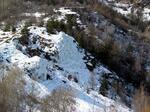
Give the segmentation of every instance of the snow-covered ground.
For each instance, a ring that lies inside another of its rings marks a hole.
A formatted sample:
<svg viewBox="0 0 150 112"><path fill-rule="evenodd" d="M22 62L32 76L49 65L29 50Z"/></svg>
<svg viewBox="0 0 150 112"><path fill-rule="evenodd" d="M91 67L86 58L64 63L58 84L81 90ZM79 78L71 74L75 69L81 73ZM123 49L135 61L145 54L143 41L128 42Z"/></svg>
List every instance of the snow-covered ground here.
<svg viewBox="0 0 150 112"><path fill-rule="evenodd" d="M34 13L24 13L23 16L31 17L35 17L38 18L45 15L45 13L36 12Z"/></svg>
<svg viewBox="0 0 150 112"><path fill-rule="evenodd" d="M88 95L86 92L86 85L88 85L89 78L91 74L89 70L87 69L86 64L85 64L83 59L84 55L84 53L78 50L77 45L78 44L74 43L74 39L71 37L61 32L55 35L47 35L49 34L42 35L43 30L45 30L45 28L38 28L38 27L34 30L32 26L30 32L34 35L39 35L49 40L53 41L56 46L58 50L58 52L57 63L54 63L43 58L38 56L30 57L22 53L22 51L17 50L16 46L15 45L16 43L12 41L8 43L4 43L0 45L0 54L3 59L3 60L7 60L9 63L14 64L18 66L23 70L30 69L39 79L39 83L43 85L50 91L61 85L65 85L70 87L77 92L76 93L76 98L78 110L80 112L84 112L93 111L93 107L95 111L99 111L98 110L102 112L106 109L112 108L116 108L119 112L127 112L129 111L127 107L122 106L122 105L102 96L103 95L98 95L97 92L92 93ZM77 83L70 81L67 79L67 75L71 75L70 74L78 78L79 82ZM53 76L52 80L46 80L46 75L49 74ZM104 72L108 72L108 70L104 69L106 68L102 69L104 67L99 66L100 69L101 67L100 73ZM37 87L42 87L37 89L37 92L38 91L46 92L45 88L43 91L43 87L39 86ZM58 70L55 66L56 64L62 68L64 69L62 70ZM41 32L38 30L43 29ZM66 81L66 83L63 82ZM36 86L38 82L34 82L37 83ZM32 79L27 79L30 80ZM39 92L38 93L40 96Z"/></svg>
<svg viewBox="0 0 150 112"><path fill-rule="evenodd" d="M5 32L0 29L0 41L1 39L0 48L0 61L2 62L6 61L8 64L18 66L21 70L25 72L26 76L24 77L25 81L29 84L25 87L30 94L30 89L32 86L32 82L36 89L35 94L40 98L47 94L56 88L60 86L71 87L73 91L75 91L76 109L77 112L111 112L115 111L120 112L132 112L129 108L118 102L112 100L99 94L97 90L100 86L99 77L105 73L111 73L110 71L101 65L96 66L92 72L88 69L86 64L88 60L84 59L85 55L85 50L80 48L75 40L70 36L62 32L58 32L57 34L48 34L45 27L30 26L29 28L30 35L28 39L28 45L24 45L24 46L19 43L18 38L20 38L20 35L16 35L11 32ZM90 84L91 76L94 77L95 86L94 89L87 93L87 89L89 89L91 85ZM60 11L65 14L69 12L68 9L60 9ZM38 50L41 52L32 55L32 52L36 51ZM89 52L88 54L91 59L94 58ZM88 62L89 65L93 63ZM29 49L32 50L33 51L29 51ZM71 76L71 78L67 77Z"/></svg>

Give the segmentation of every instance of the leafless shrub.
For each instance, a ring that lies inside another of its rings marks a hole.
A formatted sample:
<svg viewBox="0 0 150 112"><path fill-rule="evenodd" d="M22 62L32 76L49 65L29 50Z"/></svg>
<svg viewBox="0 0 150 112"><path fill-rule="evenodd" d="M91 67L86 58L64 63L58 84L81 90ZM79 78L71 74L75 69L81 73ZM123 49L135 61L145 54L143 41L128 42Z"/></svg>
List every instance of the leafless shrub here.
<svg viewBox="0 0 150 112"><path fill-rule="evenodd" d="M73 105L75 104L75 100L73 99L74 95L72 91L70 90L66 90L66 88L58 88L54 90L51 95L47 96L42 102L42 111L45 112L73 112L75 109Z"/></svg>
<svg viewBox="0 0 150 112"><path fill-rule="evenodd" d="M133 103L133 108L135 111L136 112L150 112L150 96L148 96L144 89L144 87L142 87L135 93Z"/></svg>
<svg viewBox="0 0 150 112"><path fill-rule="evenodd" d="M6 75L0 82L0 111L3 112L21 112L23 107L22 102L24 98L23 97L23 86L24 84L22 80L22 75L21 77L22 73L18 70L20 69L14 69L10 71L6 74Z"/></svg>

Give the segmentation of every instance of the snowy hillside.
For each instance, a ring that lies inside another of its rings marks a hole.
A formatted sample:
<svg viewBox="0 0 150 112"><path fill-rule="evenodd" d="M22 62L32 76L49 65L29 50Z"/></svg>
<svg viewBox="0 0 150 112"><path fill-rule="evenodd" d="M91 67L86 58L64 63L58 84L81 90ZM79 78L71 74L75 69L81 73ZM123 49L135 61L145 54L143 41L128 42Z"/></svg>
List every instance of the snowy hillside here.
<svg viewBox="0 0 150 112"><path fill-rule="evenodd" d="M113 8L111 9L113 9L119 13L120 13L127 17L131 14L134 7L134 5L128 1L124 1L110 0L98 0L101 2L111 7ZM150 21L150 9L147 7L145 7L142 12L143 13L143 17L144 21ZM144 4L144 1L142 2L143 1L138 1L141 2L141 5L143 4L144 5L143 2ZM145 1L146 6L149 2L150 1L146 2ZM135 9L136 11L138 7L135 7Z"/></svg>
<svg viewBox="0 0 150 112"><path fill-rule="evenodd" d="M143 82L149 84L150 75L149 77L150 57L150 47L148 35L149 35L149 26L148 26L150 19L150 11L149 7L145 7L142 12L143 14L143 21L142 19L143 26L139 23L136 27L136 24L132 26L129 22L133 22L129 16L132 12L133 4L126 2L118 2L115 0L103 0L87 1L74 0L63 3L61 0L48 0L43 4L40 0L36 1L29 0L29 1L19 2L23 8L27 8L28 10L24 9L9 17L14 18L7 23L6 21L0 19L0 84L4 82L2 81L8 76L11 69L16 68L17 72L22 75L23 79L22 80L15 77L15 83L21 82L24 86L24 91L23 95L28 96L33 100L33 102L29 100L29 104L23 101L19 105L23 105L25 108L18 112L57 112L57 109L52 109L48 106L51 105L55 107L60 106L62 108L63 101L59 101L60 99L52 94L58 91L56 90L61 88L70 93L74 100L74 107L68 112L134 112L135 106L133 97L137 89ZM21 19L12 23L15 16ZM49 107L49 111L42 110L45 106L45 105ZM62 96L65 100L66 96L60 92L58 97ZM6 16L5 13L2 15L2 19ZM18 88L14 93L16 94L20 88ZM137 7L134 9L135 13L138 9ZM13 7L7 7L9 10ZM57 105L52 103L57 103L61 103ZM104 9L108 7L108 11ZM50 96L54 98L49 99ZM140 28L145 30L140 30Z"/></svg>
<svg viewBox="0 0 150 112"><path fill-rule="evenodd" d="M128 112L131 110L121 104L100 95L99 95L97 91L99 87L99 78L101 74L108 73L112 73L101 65L97 66L93 71L88 70L87 65L91 65L93 64L89 61L94 58L90 53L85 53L84 49L80 48L77 43L73 38L66 34L62 32L58 32L57 34L48 34L45 27L30 26L28 27L30 34L28 42L28 45L23 45L18 41L19 35L16 35L11 32L5 32L1 31L0 37L2 40L0 46L0 50L1 62L6 62L10 65L16 65L28 75L38 81L34 81L28 77L25 77L25 79L29 85L27 87L27 91L30 87L30 82L34 83L37 88L36 90L38 94L38 97L42 97L42 96L47 94L48 91L51 91L57 87L61 86L70 87L75 91L75 96L76 102L77 112L88 112L90 111L111 112L116 109L119 112ZM90 87L89 81L92 74L96 84L93 91L92 89L89 94L85 91ZM85 59L83 58L88 55L89 59ZM42 91L41 95L38 91ZM33 53L36 51L37 53Z"/></svg>

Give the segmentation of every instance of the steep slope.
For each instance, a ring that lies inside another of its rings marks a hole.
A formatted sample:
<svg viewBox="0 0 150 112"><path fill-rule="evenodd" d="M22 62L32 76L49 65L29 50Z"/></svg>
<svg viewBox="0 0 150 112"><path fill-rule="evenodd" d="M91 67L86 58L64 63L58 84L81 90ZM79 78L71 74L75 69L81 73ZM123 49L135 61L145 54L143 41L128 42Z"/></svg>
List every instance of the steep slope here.
<svg viewBox="0 0 150 112"><path fill-rule="evenodd" d="M111 112L113 108L120 112L126 112L130 111L128 108L122 105L102 96L97 93L97 89L99 88L99 78L101 74L106 73L110 73L110 71L100 65L95 68L93 73L89 71L86 65L87 60L84 59L85 55L85 50L81 49L73 38L62 32L55 34L51 35L47 33L46 29L44 27L30 26L29 29L30 35L28 39L28 45L21 45L16 37L7 43L5 42L0 45L1 62L6 62L10 65L16 65L32 78L32 79L26 77L27 83L29 83L28 89L30 90L30 80L35 83L35 85L41 84L45 88L38 86L37 91L45 92L38 97L40 97L45 94L49 91L51 91L57 87L61 86L70 87L75 91L76 97L75 97L77 104L76 103L77 108L77 112L99 111L103 112L104 111ZM86 92L89 86L91 86L89 83L90 77L92 74L95 79L96 85L92 91L88 95ZM88 53L89 57L92 59L94 57ZM38 82L31 80L33 79L39 80ZM41 51L38 53L32 53L36 51ZM5 35L9 36L7 33ZM50 58L45 58L48 57Z"/></svg>
<svg viewBox="0 0 150 112"><path fill-rule="evenodd" d="M102 3L98 4L97 0L89 1L79 1L74 0L70 2L66 3L59 0L54 3L54 7L50 7L44 4L44 8L42 3L36 1L34 5L31 0L27 2L22 3L28 7L25 13L20 12L17 16L25 18L21 22L19 20L16 26L8 27L6 22L2 23L2 27L0 26L3 30L0 29L0 77L3 78L5 73L14 66L20 67L24 74L24 81L26 84L26 91L29 95L32 91L32 88L36 88L34 93L37 99L43 98L57 88L62 86L71 89L75 93L76 107L76 112L86 112L91 111L110 112L114 111L123 112L131 112L132 110L120 103L124 101L127 105L132 106L131 103L135 88L139 86L141 82L148 83L149 85L149 75L144 75L150 71L150 62L149 51L150 47L149 40L141 37L141 32L133 28L130 29L130 19L129 15L132 13L137 13L139 3L134 5L127 2L128 0L119 1L115 0L98 0ZM145 7L141 13L143 13L143 18L146 22L150 20L150 12L149 7ZM42 4L36 11L44 11L42 12L38 12L30 11L29 7L32 7L31 10L40 5L38 4ZM65 6L57 9L53 9L56 4ZM148 22L145 31L149 34ZM35 21L30 24L30 19ZM140 24L136 25L136 21L134 25L139 27ZM50 26L46 25L50 22ZM7 32L5 30L13 30ZM29 23L24 22L29 20ZM114 11L120 12L118 14ZM105 11L106 8L110 9ZM50 27L51 31L47 28ZM43 2L47 4L47 1ZM77 3L75 7L73 5Z"/></svg>

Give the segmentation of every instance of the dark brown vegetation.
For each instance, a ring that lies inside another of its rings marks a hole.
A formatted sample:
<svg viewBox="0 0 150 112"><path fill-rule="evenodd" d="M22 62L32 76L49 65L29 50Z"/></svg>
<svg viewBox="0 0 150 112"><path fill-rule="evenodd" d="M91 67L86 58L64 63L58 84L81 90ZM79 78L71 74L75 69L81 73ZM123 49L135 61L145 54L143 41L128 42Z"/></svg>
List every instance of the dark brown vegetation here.
<svg viewBox="0 0 150 112"><path fill-rule="evenodd" d="M145 64L148 58L149 50L149 46L148 42L143 39L139 38L136 38L134 35L132 38L130 37L132 41L128 42L130 39L126 41L129 43L127 44L123 44L115 39L114 38L112 33L112 35L110 34L107 39L103 39L100 35L100 29L91 24L95 23L93 22L94 23L91 22L93 18L89 18L85 15L84 14L85 10L90 12L91 10L84 8L86 9L81 9L81 18L87 26L87 29L81 28L76 22L76 16L74 15L68 15L67 18L67 23L65 24L64 25L63 21L57 22L59 21L50 20L47 25L47 30L48 28L49 33L53 33L53 30L58 31L63 31L70 35L72 35L78 42L80 46L88 50L92 53L96 55L100 60L110 68L116 72L119 76L123 78L128 82L132 83L137 87L144 81L146 80L147 75L145 68ZM101 39L104 41L102 43L97 40L96 36ZM87 15L90 16L90 13ZM107 34L107 31L104 32ZM88 34L87 32L88 29Z"/></svg>
<svg viewBox="0 0 150 112"><path fill-rule="evenodd" d="M126 37L126 44L119 41L120 40L115 39L114 34L108 34L108 38L104 40L102 36L101 38L101 32L105 32L107 35L107 30L106 32L104 28L102 29L93 25L91 26L95 21L93 16L90 17L90 13L91 9L83 8L85 9L79 9L82 11L78 11L81 16L81 20L83 20L84 24L86 24L89 30L88 29L88 34L83 30L77 33L76 39L80 44L83 47L87 49L91 52L95 54L102 62L108 66L127 81L132 83L137 87L141 84L139 83L145 82L146 78L147 77L148 77L147 73L145 69L145 64L147 63L147 59L149 59L150 48L149 43L150 42L148 37L144 38L143 37L141 33L140 38L136 35L129 37L130 34L128 32L124 31L129 29L127 28L122 26L125 30L121 30L128 35L124 36L125 39ZM105 6L101 6L106 8L101 9L100 5L96 8L100 8L102 12L103 11L107 11L108 7L107 9ZM115 17L121 19L122 17L123 16L119 17L117 13ZM105 12L105 14L109 14L112 11L108 11L108 12L109 13ZM97 38L101 39L104 42L99 41ZM118 24L114 25L117 29L118 25ZM113 16L110 14L111 18L115 16ZM126 22L127 25L131 25L130 24ZM106 17L109 18L108 20L109 22L110 17ZM117 20L120 22L122 20ZM94 21L93 23L90 21ZM119 24L119 28L121 28L120 26ZM146 81L148 85L148 81ZM88 15L89 17L86 16Z"/></svg>

